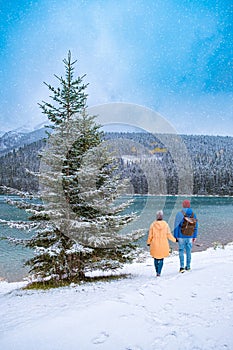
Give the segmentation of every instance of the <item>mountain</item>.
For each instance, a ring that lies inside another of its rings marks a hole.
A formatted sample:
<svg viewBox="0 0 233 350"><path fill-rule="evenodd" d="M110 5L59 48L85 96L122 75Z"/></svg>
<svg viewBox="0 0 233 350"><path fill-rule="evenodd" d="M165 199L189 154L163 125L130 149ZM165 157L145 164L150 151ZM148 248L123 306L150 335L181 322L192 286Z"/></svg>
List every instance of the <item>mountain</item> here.
<svg viewBox="0 0 233 350"><path fill-rule="evenodd" d="M31 128L22 127L5 133L2 135L0 133L0 156L2 156L8 153L13 150L17 149L20 147L31 144L46 137L46 132L47 128L45 128L43 122L43 126L41 123L33 130L31 130Z"/></svg>
<svg viewBox="0 0 233 350"><path fill-rule="evenodd" d="M0 157L10 152L11 151L32 143L42 139L46 136L46 131L49 128L45 128L45 122L43 122L34 127L28 125L24 125L21 127L4 133L0 131ZM144 130L127 124L119 123L109 123L102 127L103 132L124 132L139 133L143 133Z"/></svg>

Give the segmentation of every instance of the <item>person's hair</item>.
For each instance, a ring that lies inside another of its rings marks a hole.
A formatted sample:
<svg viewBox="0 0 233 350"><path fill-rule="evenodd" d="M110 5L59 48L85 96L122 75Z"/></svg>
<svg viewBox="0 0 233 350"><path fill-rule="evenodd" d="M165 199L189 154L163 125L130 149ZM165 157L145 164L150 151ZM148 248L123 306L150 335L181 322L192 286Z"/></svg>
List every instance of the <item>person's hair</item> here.
<svg viewBox="0 0 233 350"><path fill-rule="evenodd" d="M163 220L163 212L164 211L161 210L157 211L156 215L156 219L159 220Z"/></svg>

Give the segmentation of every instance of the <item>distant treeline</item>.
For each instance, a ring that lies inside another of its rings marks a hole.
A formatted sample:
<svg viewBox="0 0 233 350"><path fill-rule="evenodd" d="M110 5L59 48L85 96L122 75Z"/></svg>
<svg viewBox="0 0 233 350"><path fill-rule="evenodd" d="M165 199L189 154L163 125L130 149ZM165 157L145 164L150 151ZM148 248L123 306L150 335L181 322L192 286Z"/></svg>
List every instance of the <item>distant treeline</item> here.
<svg viewBox="0 0 233 350"><path fill-rule="evenodd" d="M36 172L39 170L40 162L39 152L45 144L45 141L40 140L16 149L1 157L0 158L0 186L5 186L14 188L25 191L32 192L38 192L38 178L31 174L30 172Z"/></svg>
<svg viewBox="0 0 233 350"><path fill-rule="evenodd" d="M188 176L187 172L191 172L193 183L193 194L210 195L233 195L233 137L212 136L174 135L155 135L148 133L105 133L105 140L110 144L110 149L114 151L115 156L120 159L120 171L131 181L131 192L139 194L177 194L183 192L179 187L180 181L180 177ZM0 158L0 185L3 185L27 191L38 191L38 179L29 173L31 171L38 172L40 163L39 150L44 146L45 142L41 140L25 146L11 152ZM187 171L186 164L191 163ZM181 162L176 160L181 158Z"/></svg>

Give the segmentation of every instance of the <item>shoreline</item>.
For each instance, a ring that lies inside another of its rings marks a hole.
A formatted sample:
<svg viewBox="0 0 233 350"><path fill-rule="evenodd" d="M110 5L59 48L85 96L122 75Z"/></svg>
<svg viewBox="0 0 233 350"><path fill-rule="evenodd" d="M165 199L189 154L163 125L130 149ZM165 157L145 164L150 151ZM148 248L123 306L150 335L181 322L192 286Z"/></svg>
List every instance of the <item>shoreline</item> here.
<svg viewBox="0 0 233 350"><path fill-rule="evenodd" d="M207 247L206 249L198 250L193 250L192 252L192 256L195 255L204 253L203 254L203 255L209 251L216 251L220 249L223 250L228 247L230 247L233 245L233 241L232 241L225 244L221 244L221 242L216 242L216 245L211 247ZM0 276L0 295L1 293L1 288L3 285L2 283L9 285L17 285L22 286L18 288L20 288L27 285L30 281L27 281L28 276L24 276L22 279L11 281L6 280L5 278ZM139 257L138 260L140 261L135 260L132 264L128 264L123 267L120 271L124 271L127 265L128 267L129 265L129 270L131 265L138 264L139 266L145 264L148 259L151 259L151 257L148 250L145 249L145 253L143 257ZM165 260L165 264L167 260L172 259L177 257L178 259L178 250L174 249L170 254ZM93 275L97 272L93 271ZM178 265L178 260L177 263Z"/></svg>

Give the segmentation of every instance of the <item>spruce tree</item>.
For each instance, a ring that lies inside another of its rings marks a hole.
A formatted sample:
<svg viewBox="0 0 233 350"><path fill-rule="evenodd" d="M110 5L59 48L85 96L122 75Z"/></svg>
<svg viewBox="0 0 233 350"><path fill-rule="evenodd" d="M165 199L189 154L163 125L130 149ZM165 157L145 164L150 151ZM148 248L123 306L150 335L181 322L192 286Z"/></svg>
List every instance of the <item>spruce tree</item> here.
<svg viewBox="0 0 233 350"><path fill-rule="evenodd" d="M130 262L135 256L137 249L135 242L143 233L138 231L122 234L121 229L135 218L134 214L123 214L124 209L129 206L130 201L122 201L121 195L124 190L124 182L117 171L118 163L108 149L108 143L103 141L103 134L100 130L100 126L96 122L96 117L88 115L86 109L87 96L86 91L87 84L82 83L85 76L74 78L74 66L77 61L71 62L71 54L69 51L68 58L63 61L65 66L65 78L56 76L60 84L57 89L45 82L51 93L52 102L43 102L39 104L42 111L47 116L50 123L50 131L46 146L41 153L41 165L38 175L40 186L39 194L40 202L31 204L27 201L21 202L30 215L30 222L25 223L33 231L32 237L22 243L35 250L35 256L27 261L31 273L35 278L72 281L74 279L84 279L86 273L95 270L112 270L121 267L123 263ZM26 227L24 223L17 223L16 227Z"/></svg>

